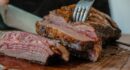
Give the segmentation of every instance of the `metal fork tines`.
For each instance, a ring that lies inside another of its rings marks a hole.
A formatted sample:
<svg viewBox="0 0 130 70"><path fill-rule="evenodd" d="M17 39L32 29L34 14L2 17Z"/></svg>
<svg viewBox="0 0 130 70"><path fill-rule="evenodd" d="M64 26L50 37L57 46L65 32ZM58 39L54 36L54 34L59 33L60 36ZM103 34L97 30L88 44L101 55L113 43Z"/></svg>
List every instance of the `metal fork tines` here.
<svg viewBox="0 0 130 70"><path fill-rule="evenodd" d="M0 40L2 38L5 33L5 31L0 31Z"/></svg>
<svg viewBox="0 0 130 70"><path fill-rule="evenodd" d="M89 11L95 0L80 0L76 5L73 15L73 20L75 21L79 21L84 22L86 19Z"/></svg>

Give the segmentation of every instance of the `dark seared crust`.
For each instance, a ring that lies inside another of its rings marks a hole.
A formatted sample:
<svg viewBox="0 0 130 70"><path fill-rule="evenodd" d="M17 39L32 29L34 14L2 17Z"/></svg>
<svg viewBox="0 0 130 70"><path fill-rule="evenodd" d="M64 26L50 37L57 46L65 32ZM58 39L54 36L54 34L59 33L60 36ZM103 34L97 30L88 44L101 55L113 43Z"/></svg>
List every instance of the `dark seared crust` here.
<svg viewBox="0 0 130 70"><path fill-rule="evenodd" d="M107 15L93 8L92 8L89 15L88 20L87 19L86 24L88 24L92 25L95 29L98 36L102 38L101 39L104 41L102 42L106 41L110 41L108 42L113 41L114 41L120 38L121 34L121 31L116 23Z"/></svg>

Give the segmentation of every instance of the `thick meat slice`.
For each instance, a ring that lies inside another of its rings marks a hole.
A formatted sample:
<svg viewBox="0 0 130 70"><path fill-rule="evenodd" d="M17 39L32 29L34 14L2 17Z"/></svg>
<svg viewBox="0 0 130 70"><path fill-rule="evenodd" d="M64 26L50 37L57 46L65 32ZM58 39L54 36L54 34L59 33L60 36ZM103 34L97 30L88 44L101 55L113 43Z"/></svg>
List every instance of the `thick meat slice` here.
<svg viewBox="0 0 130 70"><path fill-rule="evenodd" d="M95 30L89 25L83 25L85 24L81 25L80 23L73 24L75 25L67 24L67 22L63 19L65 18L56 15L52 13L52 14L49 15L45 17L43 21L39 21L36 25L37 30L36 30L40 35L54 39L59 40L61 44L62 44L68 48L73 55L76 55L84 58L87 59L87 58L91 60L92 61L96 61L100 54L101 50L101 43L95 32Z"/></svg>
<svg viewBox="0 0 130 70"><path fill-rule="evenodd" d="M101 42L106 43L108 43L109 40L109 42L114 41L120 38L121 34L121 31L115 22L107 15L93 8L89 11L91 12L88 14L88 20L87 18L84 24L88 24L93 25L91 26L95 29L96 33L98 36L99 37L104 41ZM75 5L68 5L70 6L65 6L61 8L54 11L52 12L56 12L54 13L60 16L64 17L67 22L73 22L72 17L73 11L75 7Z"/></svg>
<svg viewBox="0 0 130 70"><path fill-rule="evenodd" d="M50 57L54 55L57 55L62 56L63 59L67 61L68 61L69 57L69 53L68 52L64 47L57 43L53 41L43 37L29 33L25 32L16 31L13 31L9 32L5 32L3 36L0 39L0 53L1 53L5 55L18 58L27 60L32 61L41 62L39 63L46 64L49 58Z"/></svg>
<svg viewBox="0 0 130 70"><path fill-rule="evenodd" d="M95 61L99 55L101 51L101 45L103 45L112 41L114 41L120 38L121 34L121 31L117 25L110 17L103 13L93 8L90 11L88 15L88 18L84 23L80 22L73 22L72 17L73 11L75 7L75 5L68 5L70 6L65 6L53 11L41 21L39 21L36 25L36 29L37 33L43 36L45 36L51 38L60 40L60 41L63 45L68 47L73 55L79 56L84 58L89 57L90 60ZM90 51L91 49L91 53ZM96 56L95 54L96 52Z"/></svg>

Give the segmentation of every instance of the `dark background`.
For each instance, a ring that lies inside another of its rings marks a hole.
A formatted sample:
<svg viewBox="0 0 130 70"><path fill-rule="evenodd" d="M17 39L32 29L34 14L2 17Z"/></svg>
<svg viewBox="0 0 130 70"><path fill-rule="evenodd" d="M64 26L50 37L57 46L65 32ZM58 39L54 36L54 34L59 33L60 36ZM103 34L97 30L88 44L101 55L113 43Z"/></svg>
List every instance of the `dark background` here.
<svg viewBox="0 0 130 70"><path fill-rule="evenodd" d="M76 3L79 1L77 0L10 0L10 3L14 5L27 11L35 14L36 15L43 17L44 15L48 14L48 12L54 9L59 8L62 6L71 4ZM110 15L109 7L108 2L108 0L96 0L93 6L94 7L99 10L109 15Z"/></svg>

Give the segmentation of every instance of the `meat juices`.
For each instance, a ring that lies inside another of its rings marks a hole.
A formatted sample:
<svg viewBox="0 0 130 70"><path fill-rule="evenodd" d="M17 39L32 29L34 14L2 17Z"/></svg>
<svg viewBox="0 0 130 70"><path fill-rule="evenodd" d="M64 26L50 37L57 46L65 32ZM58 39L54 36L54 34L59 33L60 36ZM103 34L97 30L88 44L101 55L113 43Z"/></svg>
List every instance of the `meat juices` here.
<svg viewBox="0 0 130 70"><path fill-rule="evenodd" d="M15 31L10 31L12 32L7 32L1 37L0 42L0 53L4 54L5 55L18 58L27 60L31 61L35 61L40 63L45 64L47 63L49 57L54 55L56 54L61 56L64 60L68 61L69 57L69 53L68 52L64 47L57 43L51 40L40 36L25 32ZM63 50L65 51L62 51Z"/></svg>

